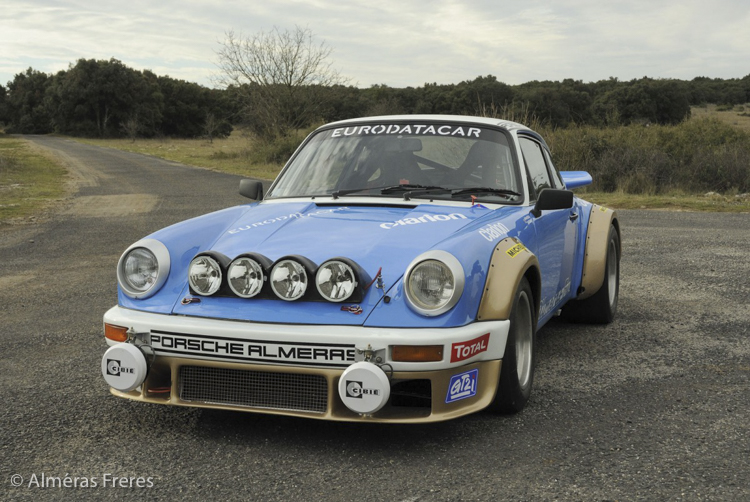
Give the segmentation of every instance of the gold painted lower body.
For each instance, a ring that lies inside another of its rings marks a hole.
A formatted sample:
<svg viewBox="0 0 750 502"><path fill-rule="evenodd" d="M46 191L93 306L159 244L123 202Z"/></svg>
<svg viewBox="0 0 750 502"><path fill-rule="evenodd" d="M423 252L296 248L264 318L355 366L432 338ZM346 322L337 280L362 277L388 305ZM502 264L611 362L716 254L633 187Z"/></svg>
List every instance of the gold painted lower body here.
<svg viewBox="0 0 750 502"><path fill-rule="evenodd" d="M430 371L393 372L390 376L392 383L410 381L429 381L429 396L425 396L420 406L396 405L393 394L386 405L373 415L364 416L351 411L344 404L338 395L338 383L343 370L269 365L228 363L196 359L159 356L154 362L144 383L132 392L110 391L116 396L149 403L242 411L269 414L293 416L336 421L404 423L424 423L448 420L479 411L488 406L495 397L499 380L502 360L497 360L473 363L458 368ZM264 373L280 373L302 375L316 375L324 378L327 386L325 411L318 412L248 406L193 400L188 401L180 398L180 370L181 366L195 366L203 368L216 368ZM446 404L451 376L478 368L477 395Z"/></svg>

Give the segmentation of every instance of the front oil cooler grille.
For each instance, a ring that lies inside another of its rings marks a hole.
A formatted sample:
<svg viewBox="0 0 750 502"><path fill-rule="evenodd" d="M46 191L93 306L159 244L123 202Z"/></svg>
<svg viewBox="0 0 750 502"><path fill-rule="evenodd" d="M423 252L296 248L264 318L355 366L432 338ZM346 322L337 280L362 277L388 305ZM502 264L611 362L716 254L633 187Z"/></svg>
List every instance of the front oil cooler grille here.
<svg viewBox="0 0 750 502"><path fill-rule="evenodd" d="M196 366L181 366L179 370L179 398L184 401L255 408L322 413L326 411L328 398L327 383L323 376L315 375L267 372Z"/></svg>

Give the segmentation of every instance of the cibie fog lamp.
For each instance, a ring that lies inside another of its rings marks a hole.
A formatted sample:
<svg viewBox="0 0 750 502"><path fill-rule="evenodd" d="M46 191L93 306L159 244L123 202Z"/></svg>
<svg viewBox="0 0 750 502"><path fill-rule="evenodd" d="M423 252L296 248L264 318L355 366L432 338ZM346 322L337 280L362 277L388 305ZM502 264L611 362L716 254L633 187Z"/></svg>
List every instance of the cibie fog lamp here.
<svg viewBox="0 0 750 502"><path fill-rule="evenodd" d="M341 302L346 300L351 297L358 285L356 275L352 266L343 261L334 259L326 262L321 265L318 270L315 278L317 290L324 299L333 302Z"/></svg>
<svg viewBox="0 0 750 502"><path fill-rule="evenodd" d="M298 261L291 259L282 259L275 264L270 274L270 280L272 291L281 299L287 301L292 301L297 300L303 296L307 290L308 284L308 277L304 266Z"/></svg>

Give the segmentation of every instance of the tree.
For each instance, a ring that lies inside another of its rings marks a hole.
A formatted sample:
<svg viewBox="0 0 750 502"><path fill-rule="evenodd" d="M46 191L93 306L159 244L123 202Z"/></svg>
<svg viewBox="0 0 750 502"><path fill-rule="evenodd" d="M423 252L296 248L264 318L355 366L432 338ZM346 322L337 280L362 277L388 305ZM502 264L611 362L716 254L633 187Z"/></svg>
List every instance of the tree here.
<svg viewBox="0 0 750 502"><path fill-rule="evenodd" d="M54 77L47 96L48 107L53 115L56 131L68 134L103 137L122 134L124 122L137 115L140 126L139 133L150 136L156 133L160 124L163 105L163 97L160 92L156 76L148 71L140 72L128 67L118 60L113 58L108 60L81 59L67 70L60 72Z"/></svg>
<svg viewBox="0 0 750 502"><path fill-rule="evenodd" d="M228 136L232 130L232 126L224 119L232 114L231 102L225 91L218 89L209 89L198 84L166 77L158 77L158 83L164 102L161 125L161 133L167 136L178 137L199 137L206 134L206 125L209 115L213 115L216 120L213 137L221 137Z"/></svg>
<svg viewBox="0 0 750 502"><path fill-rule="evenodd" d="M134 143L139 133L142 129L142 126L138 118L137 113L125 119L121 124L121 129L126 136Z"/></svg>
<svg viewBox="0 0 750 502"><path fill-rule="evenodd" d="M210 111L206 116L203 126L204 137L212 144L214 138L224 138L230 136L233 127L225 120L218 117Z"/></svg>
<svg viewBox="0 0 750 502"><path fill-rule="evenodd" d="M291 131L304 127L316 120L325 107L326 87L344 84L348 81L332 68L329 58L332 50L323 42L317 44L310 29L297 26L292 31L275 29L270 32L261 32L251 36L235 35L233 31L226 32L226 38L217 52L219 70L218 83L226 87L233 87L237 96L242 99L242 115L255 132L264 137L286 135Z"/></svg>
<svg viewBox="0 0 750 502"><path fill-rule="evenodd" d="M0 126L6 123L8 119L7 115L7 111L6 98L7 92L4 86L0 85Z"/></svg>
<svg viewBox="0 0 750 502"><path fill-rule="evenodd" d="M451 106L450 113L455 114L476 115L483 107L492 106L501 107L513 100L514 96L512 88L504 83L497 81L496 77L490 75L478 77L472 81L464 81L455 86L452 93Z"/></svg>
<svg viewBox="0 0 750 502"><path fill-rule="evenodd" d="M594 104L594 112L603 121L606 114L615 113L624 123L639 122L646 122L662 124L676 124L690 116L690 109L689 94L682 82L674 80L656 80L644 77L643 79L623 83L597 97Z"/></svg>
<svg viewBox="0 0 750 502"><path fill-rule="evenodd" d="M51 77L43 72L28 68L25 73L19 73L8 84L6 103L6 117L10 125L8 132L27 134L44 134L52 131L52 124L50 114L45 101L45 96Z"/></svg>

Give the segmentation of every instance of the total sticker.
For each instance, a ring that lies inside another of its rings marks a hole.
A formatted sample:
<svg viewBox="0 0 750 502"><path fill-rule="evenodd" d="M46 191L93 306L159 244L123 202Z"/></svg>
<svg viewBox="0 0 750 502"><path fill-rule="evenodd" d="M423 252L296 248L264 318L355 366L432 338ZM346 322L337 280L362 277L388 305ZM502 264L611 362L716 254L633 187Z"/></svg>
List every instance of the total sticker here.
<svg viewBox="0 0 750 502"><path fill-rule="evenodd" d="M475 396L477 392L478 369L474 369L469 371L452 376L449 385L448 392L446 398L446 403L450 403Z"/></svg>

